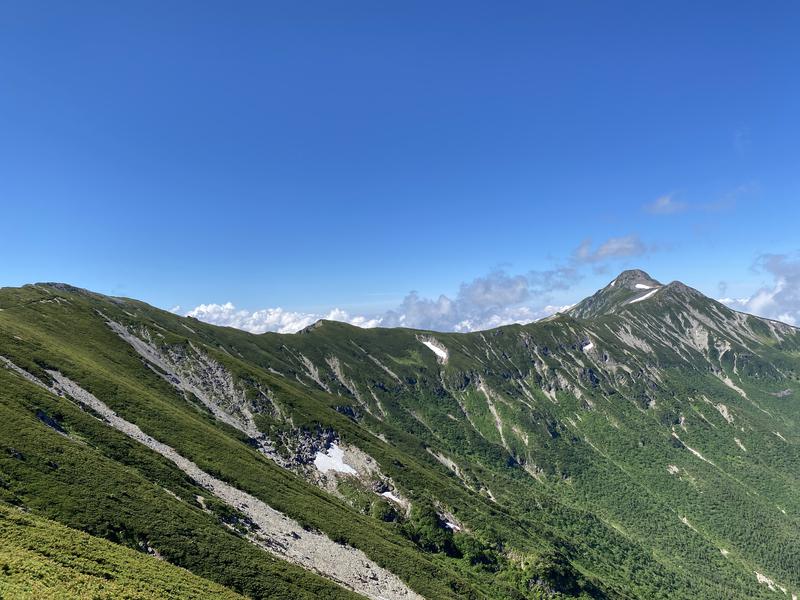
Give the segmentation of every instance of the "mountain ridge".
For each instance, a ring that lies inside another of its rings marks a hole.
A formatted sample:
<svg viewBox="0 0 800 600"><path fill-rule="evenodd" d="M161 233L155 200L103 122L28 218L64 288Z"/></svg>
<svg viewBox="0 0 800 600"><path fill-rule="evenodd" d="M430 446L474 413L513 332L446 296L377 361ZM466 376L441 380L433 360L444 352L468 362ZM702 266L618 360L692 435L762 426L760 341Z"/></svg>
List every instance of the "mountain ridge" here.
<svg viewBox="0 0 800 600"><path fill-rule="evenodd" d="M800 589L799 559L790 542L800 531L798 426L793 407L799 392L800 335L794 327L732 310L677 281L664 286L642 271L629 271L590 297L596 301L546 320L470 333L450 333L397 328L366 329L324 320L298 334L255 335L178 316L135 300L106 297L62 284L0 289L0 406L17 428L0 427L7 454L0 453L0 498L77 528L136 548L142 540L171 561L240 593L264 597L263 578L221 570L177 541L171 527L203 531L205 538L273 577L272 595L330 585L303 575L309 567L292 559L291 549L266 552L247 540L259 535L276 548L277 531L253 529L251 517L190 477L136 440L113 428L115 414L176 454L300 524L361 551L423 597L496 598L587 597L691 598L770 597L772 588ZM170 519L155 528L143 507L126 506L123 521L111 508L122 501L110 482L123 481L122 463L136 468L143 486L155 478L178 496L148 500ZM103 469L108 481L53 482L51 462L68 471L51 447ZM71 497L77 493L113 494L110 504L90 502L76 513ZM330 571L320 579L352 591L361 584ZM626 296L603 297L602 292L626 286ZM55 491L31 484L47 480ZM231 526L242 536L229 539Z"/></svg>
<svg viewBox="0 0 800 600"><path fill-rule="evenodd" d="M627 298L641 298L647 295L647 290L660 289L684 292L695 295L735 312L796 329L800 327L779 320L734 309L690 286L679 280L674 280L666 284L654 279L644 270L637 268L623 270L605 286L593 294L579 301L566 310L536 321L531 321L523 324L537 323L561 314L568 314L574 316L598 316L603 313L588 312L583 305L611 289L622 288L634 293ZM58 290L122 301L143 302L134 298L104 294L64 282L37 282L26 284L20 287L48 287ZM438 333L475 333L481 331L493 331L510 325L500 325L489 329L467 332L454 332L435 330L428 330L404 326L390 327L375 326L369 329L402 329ZM353 327L360 327L345 322L326 318L322 318L294 333L307 333L323 323L339 323ZM204 322L194 317L177 315L186 319L197 322ZM293 335L268 331L258 335L276 334L281 335ZM148 304L151 309L170 312L152 305ZM637 284L647 287L636 288ZM223 325L219 327L231 327Z"/></svg>

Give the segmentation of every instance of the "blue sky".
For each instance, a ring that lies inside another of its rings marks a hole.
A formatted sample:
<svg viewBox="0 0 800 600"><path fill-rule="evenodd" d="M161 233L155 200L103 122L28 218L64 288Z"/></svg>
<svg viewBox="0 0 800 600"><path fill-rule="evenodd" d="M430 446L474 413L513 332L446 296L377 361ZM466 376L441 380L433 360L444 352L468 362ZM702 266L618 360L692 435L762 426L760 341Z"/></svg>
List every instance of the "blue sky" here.
<svg viewBox="0 0 800 600"><path fill-rule="evenodd" d="M295 2L212 3L194 2L9 2L0 5L0 205L2 220L0 286L58 279L109 294L133 296L165 308L231 303L240 309L282 308L294 315L327 315L334 307L390 325L403 313L423 315L403 322L450 328L467 321L537 314L543 307L570 304L605 284L622 268L640 266L662 281L680 279L715 297L740 298L738 306L789 320L800 319L800 110L800 6L793 3L670 2L453 3ZM215 308L207 318L231 323L232 309ZM751 303L761 293L769 302Z"/></svg>

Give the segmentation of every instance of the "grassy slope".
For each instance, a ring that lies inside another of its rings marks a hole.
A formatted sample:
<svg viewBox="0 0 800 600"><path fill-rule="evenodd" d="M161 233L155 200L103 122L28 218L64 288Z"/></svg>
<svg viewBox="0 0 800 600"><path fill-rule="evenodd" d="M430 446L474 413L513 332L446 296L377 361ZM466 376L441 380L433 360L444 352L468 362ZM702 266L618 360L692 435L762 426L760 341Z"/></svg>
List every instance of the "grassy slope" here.
<svg viewBox="0 0 800 600"><path fill-rule="evenodd" d="M166 461L92 419L66 400L56 398L2 369L2 439L17 452L0 455L0 467L11 499L73 526L134 546L145 538L169 560L240 591L258 597L300 597L324 592L325 597L346 596L344 591L315 576L271 558L215 524L191 499L199 491ZM257 496L306 525L322 530L334 539L360 548L378 563L394 571L427 597L513 597L514 591L488 573L465 569L440 555L427 555L388 525L354 511L350 506L278 467L253 450L239 434L193 408L141 362L131 348L108 329L93 309L99 306L121 319L125 316L112 305L86 297L66 294L69 305L46 301L49 295L28 287L3 300L0 316L0 341L5 356L46 380L42 366L55 367L97 395L122 415L208 471ZM298 397L295 389L243 364L230 364L239 374L258 377L309 413L309 420L320 414L333 425L345 430L353 424L330 407L331 399ZM58 435L35 418L38 411L57 417L73 438L88 441L88 448ZM388 450L386 446L359 429L366 450ZM418 469L411 457L396 461L411 470ZM81 472L81 464L101 465L90 473ZM158 486L177 493L185 502L177 501ZM50 461L60 464L55 473L48 467ZM437 474L425 475L433 483ZM536 597L535 586L527 596Z"/></svg>
<svg viewBox="0 0 800 600"><path fill-rule="evenodd" d="M53 290L4 290L0 300L0 349L28 368L52 364L103 398L121 414L211 471L302 521L361 548L431 597L464 596L513 597L537 571L529 565L557 550L586 576L601 581L610 594L646 598L768 598L772 592L755 581L756 569L795 589L800 587L799 558L792 542L800 533L798 425L792 399L771 395L786 388L798 395L796 342L778 347L767 340L744 364L728 364L730 353L719 366L732 377L736 366L749 398L742 398L702 366L707 357L687 349L692 368L667 348L656 347L642 359L663 369L664 380L655 385L644 376L632 377L623 385L603 379L588 383L583 399L558 391L558 404L546 399L535 380L524 380L534 401L520 393L519 376L530 368L531 358L522 338L549 350L544 360L552 371L575 377L563 367L582 355L573 333L590 326L573 318L470 335L435 334L452 352L444 370L411 330L364 330L327 322L305 334L256 336L185 320L132 301L117 306L107 300L60 292L72 306L42 302ZM191 410L93 315L97 307L121 322L159 324L175 344L189 338L220 350L214 356L240 377L260 382L274 391L297 425L334 427L343 439L370 453L410 498L439 500L490 546L524 558L528 571L510 568L489 574L437 554L420 554L396 525L376 522L270 464L246 446L239 433L226 431L206 415ZM145 451L126 458L131 443L107 432L94 431L103 441L93 443L104 455L189 498L191 484ZM388 415L374 418L329 374L323 374L334 395L301 385L293 376L305 377L295 358L301 353L323 367L328 356L337 356L367 401L374 390ZM617 327L620 317L599 318L590 329L597 344L620 356L627 350L601 326ZM21 485L43 476L44 469L19 473L13 492L33 504L44 491ZM504 423L505 449L485 397L474 388L478 377L496 393L495 406ZM432 458L430 448L456 459L472 492L455 475ZM685 444L701 451L714 465L699 460L670 435L682 415L685 428L676 429ZM735 420L731 425L702 396L727 404ZM646 323L657 303L636 305L636 320ZM39 506L69 523L71 506ZM526 461L542 469L540 482L519 467ZM366 350L401 377L398 382L364 354ZM333 409L347 406L360 414L357 423ZM10 409L32 415L38 403ZM460 413L459 400L468 408L471 423ZM677 477L667 473L668 464L682 469ZM733 441L736 435L748 448L742 453ZM266 371L267 366L287 375L286 379ZM192 570L208 568L207 563L196 561ZM774 433L777 428L788 441L783 443ZM768 365L781 365L782 376ZM576 376L592 379L585 369ZM379 432L390 445L371 435ZM173 561L188 560L178 552ZM90 530L93 523L75 523ZM487 489L499 500L490 502Z"/></svg>
<svg viewBox="0 0 800 600"><path fill-rule="evenodd" d="M10 372L0 368L0 436L4 447L0 457L0 496L62 523L137 549L146 544L156 549L168 560L197 574L255 597L314 598L317 592L340 598L354 597L342 589L301 569L275 559L221 526L220 519L201 510L194 495L207 495L188 480L166 460L101 423L66 400L58 398L20 379ZM63 436L41 422L37 414L57 420L73 439Z"/></svg>
<svg viewBox="0 0 800 600"><path fill-rule="evenodd" d="M157 559L47 520L0 503L0 597L33 600L76 598L138 599L155 598L193 599L208 598L233 600L242 597L232 591Z"/></svg>

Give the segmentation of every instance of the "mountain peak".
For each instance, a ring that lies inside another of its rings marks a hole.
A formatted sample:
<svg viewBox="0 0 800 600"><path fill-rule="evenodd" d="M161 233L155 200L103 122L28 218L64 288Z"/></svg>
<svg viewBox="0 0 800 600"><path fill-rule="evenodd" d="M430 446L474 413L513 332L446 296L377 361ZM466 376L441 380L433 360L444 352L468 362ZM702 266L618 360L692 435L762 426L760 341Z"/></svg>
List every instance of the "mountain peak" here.
<svg viewBox="0 0 800 600"><path fill-rule="evenodd" d="M647 289L640 286L647 286L647 288L659 287L663 284L652 278L649 274L642 270L636 269L632 269L621 272L607 287L622 287L628 289Z"/></svg>
<svg viewBox="0 0 800 600"><path fill-rule="evenodd" d="M673 281L668 284L663 284L642 270L634 269L624 271L607 285L591 296L583 300L567 311L573 317L586 319L614 313L618 313L626 309L629 305L633 305L651 298L656 299L660 298L685 305L701 300L714 302L695 289L690 287L679 281Z"/></svg>
<svg viewBox="0 0 800 600"><path fill-rule="evenodd" d="M625 270L606 286L591 296L583 300L567 311L571 316L579 318L590 318L610 313L615 313L622 309L625 305L647 299L665 286L641 269Z"/></svg>

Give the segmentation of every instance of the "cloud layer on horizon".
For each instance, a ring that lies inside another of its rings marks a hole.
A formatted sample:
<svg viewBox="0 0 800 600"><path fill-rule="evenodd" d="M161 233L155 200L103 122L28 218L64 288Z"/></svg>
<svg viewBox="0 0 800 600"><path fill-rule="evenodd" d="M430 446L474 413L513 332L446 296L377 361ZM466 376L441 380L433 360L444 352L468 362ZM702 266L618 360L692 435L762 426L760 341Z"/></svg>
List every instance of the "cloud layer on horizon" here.
<svg viewBox="0 0 800 600"><path fill-rule="evenodd" d="M410 292L396 309L377 315L353 315L339 308L323 313L288 311L279 307L250 311L237 308L231 301L224 304L202 304L184 314L208 323L236 328L259 334L269 331L281 333L294 333L321 319L335 320L366 328L379 326L388 327L406 327L444 331L464 332L487 329L514 323L528 323L551 315L568 307L547 304L538 308L525 304L526 300L541 295L529 277L520 275L511 276L502 271L497 271L463 284L454 300L442 294L436 299L423 298L415 291ZM551 285L561 286L561 279L545 275L544 279L551 281Z"/></svg>
<svg viewBox="0 0 800 600"><path fill-rule="evenodd" d="M536 271L526 274L511 275L501 269L462 284L453 299L443 294L436 299L421 297L417 291L409 292L396 309L373 315L355 315L338 308L325 313L288 311L279 307L250 311L236 308L235 304L202 304L184 314L212 324L232 327L255 333L267 332L294 333L321 319L341 321L361 327L405 327L443 331L465 332L483 330L515 323L529 323L567 309L571 305L555 305L546 301L552 291L568 289L584 277L577 267L571 265L547 271ZM735 309L800 327L800 255L764 254L756 261L754 268L770 276L771 281L763 285L748 297L738 298L723 297L718 300ZM592 256L598 255L603 247L617 246L606 242L590 252ZM618 246L627 249L631 245L623 244Z"/></svg>
<svg viewBox="0 0 800 600"><path fill-rule="evenodd" d="M215 304L201 304L184 314L212 324L234 327L255 333L271 331L282 333L294 333L321 319L336 320L363 327L405 327L443 331L465 332L488 329L515 323L529 323L567 309L569 305L555 305L551 299L551 293L569 289L584 277L584 271L590 266L594 270L614 260L630 258L643 255L650 250L637 235L608 238L596 246L588 238L573 251L566 263L549 270L533 271L523 274L509 274L501 268L462 284L454 298L441 293L437 298L424 298L416 291L410 291L395 309L372 315L354 315L338 308L325 313L297 312L277 307L251 311L237 308L233 303Z"/></svg>
<svg viewBox="0 0 800 600"><path fill-rule="evenodd" d="M357 316L352 316L344 310L336 308L324 314L288 311L279 307L250 311L242 309L237 309L233 303L229 302L223 304L202 304L184 314L208 323L240 329L258 334L269 331L281 333L294 333L312 324L320 319L327 319L345 322L362 327L374 327L381 324L380 319Z"/></svg>
<svg viewBox="0 0 800 600"><path fill-rule="evenodd" d="M800 325L800 254L794 256L785 254L764 254L756 261L755 268L770 275L772 279L771 283L762 286L748 297L735 299L731 298L723 298L719 300L734 309L781 321L793 325Z"/></svg>

